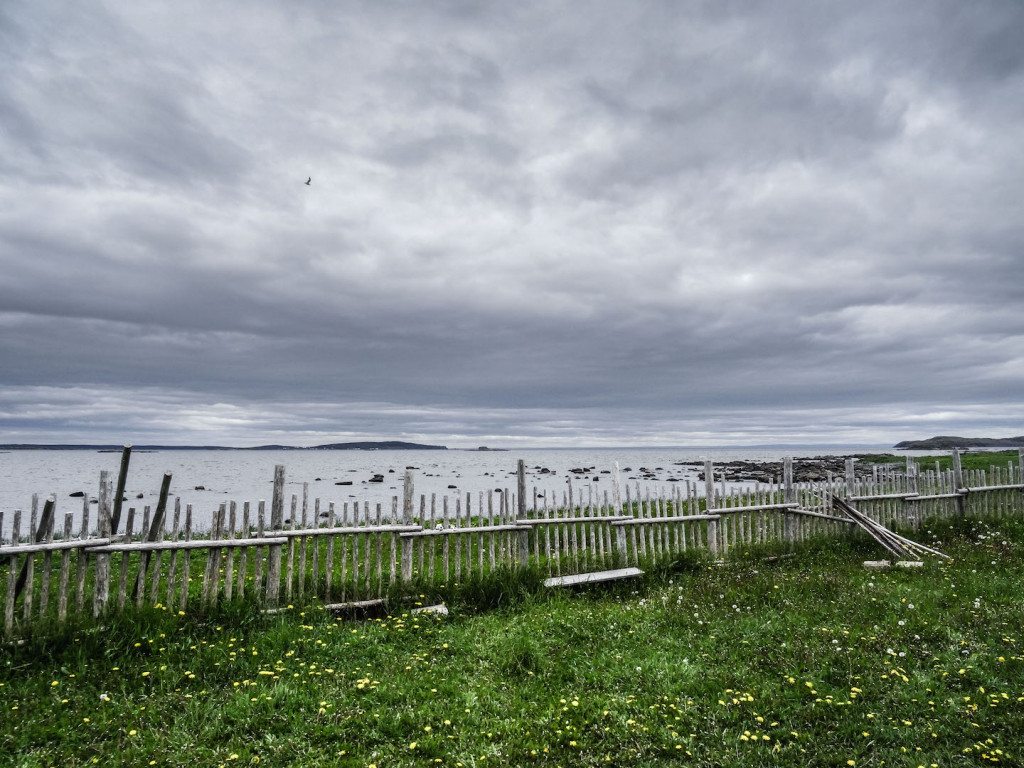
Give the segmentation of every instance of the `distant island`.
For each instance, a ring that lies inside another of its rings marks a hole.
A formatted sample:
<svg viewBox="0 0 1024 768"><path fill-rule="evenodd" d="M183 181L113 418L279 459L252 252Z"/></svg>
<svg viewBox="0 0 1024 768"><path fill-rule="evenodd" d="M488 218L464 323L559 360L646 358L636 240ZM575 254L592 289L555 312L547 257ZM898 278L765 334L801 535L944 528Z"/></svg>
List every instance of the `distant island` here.
<svg viewBox="0 0 1024 768"><path fill-rule="evenodd" d="M355 442L333 443L315 446L305 447L282 445L265 445L253 447L241 447L206 445L133 445L133 451L207 450L240 451L278 450L447 450L447 446L423 444L399 441L361 441ZM93 444L0 444L0 450L71 450L120 451L123 445Z"/></svg>
<svg viewBox="0 0 1024 768"><path fill-rule="evenodd" d="M902 441L893 446L897 449L922 450L949 450L955 448L1005 448L1024 447L1024 436L1004 438L989 438L946 436L938 436L927 439L921 440Z"/></svg>

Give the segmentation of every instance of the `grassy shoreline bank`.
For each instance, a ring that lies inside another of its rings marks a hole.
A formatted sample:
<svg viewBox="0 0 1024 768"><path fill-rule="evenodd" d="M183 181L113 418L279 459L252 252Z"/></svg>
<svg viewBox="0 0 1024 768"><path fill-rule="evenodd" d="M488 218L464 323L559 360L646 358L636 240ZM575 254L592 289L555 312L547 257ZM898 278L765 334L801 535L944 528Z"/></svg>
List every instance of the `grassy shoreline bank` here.
<svg viewBox="0 0 1024 768"><path fill-rule="evenodd" d="M741 560L722 567L691 560L642 582L578 595L491 594L499 609L477 614L457 604L450 619L406 615L362 622L340 621L315 608L264 618L244 609L199 620L151 610L97 630L0 650L0 763L7 765L451 765L840 765L1016 764L1016 744L1024 726L1024 607L1018 597L1024 581L1024 523L1004 519L931 527L935 538L957 559L951 565L931 564L923 571L866 572L859 563L876 550L860 541L810 543L794 558L773 561Z"/></svg>

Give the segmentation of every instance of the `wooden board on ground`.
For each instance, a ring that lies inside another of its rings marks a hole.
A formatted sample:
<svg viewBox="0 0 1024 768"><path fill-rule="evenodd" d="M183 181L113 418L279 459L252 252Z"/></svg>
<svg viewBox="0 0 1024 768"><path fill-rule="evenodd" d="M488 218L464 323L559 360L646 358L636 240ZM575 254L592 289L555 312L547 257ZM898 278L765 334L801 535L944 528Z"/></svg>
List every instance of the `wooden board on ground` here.
<svg viewBox="0 0 1024 768"><path fill-rule="evenodd" d="M640 569L635 567L569 575L545 579L544 586L549 588L558 587L573 586L631 578L642 576L644 572Z"/></svg>

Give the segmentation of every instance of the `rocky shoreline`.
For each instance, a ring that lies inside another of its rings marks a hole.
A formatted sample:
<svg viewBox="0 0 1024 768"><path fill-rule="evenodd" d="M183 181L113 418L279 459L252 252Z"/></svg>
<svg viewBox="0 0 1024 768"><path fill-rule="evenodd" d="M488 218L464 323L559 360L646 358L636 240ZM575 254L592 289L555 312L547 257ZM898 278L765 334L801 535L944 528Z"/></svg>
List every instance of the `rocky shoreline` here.
<svg viewBox="0 0 1024 768"><path fill-rule="evenodd" d="M872 478L874 463L860 461L868 454L853 454L849 456L797 457L793 459L794 482L810 482L827 480L829 476L845 476L847 458L854 458L854 473L857 478ZM743 481L767 483L782 479L783 461L758 461L734 460L715 464L715 479L720 480L723 473L727 482ZM680 467L700 468L699 479L704 480L703 462L679 462Z"/></svg>

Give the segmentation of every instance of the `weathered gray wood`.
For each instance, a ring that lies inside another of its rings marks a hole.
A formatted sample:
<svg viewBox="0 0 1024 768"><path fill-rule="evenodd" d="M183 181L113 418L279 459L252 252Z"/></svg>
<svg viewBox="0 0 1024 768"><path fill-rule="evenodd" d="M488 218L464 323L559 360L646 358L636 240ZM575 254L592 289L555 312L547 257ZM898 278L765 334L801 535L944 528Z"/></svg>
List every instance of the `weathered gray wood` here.
<svg viewBox="0 0 1024 768"><path fill-rule="evenodd" d="M283 536L269 536L264 538L208 539L198 539L176 542L168 540L155 542L113 543L89 548L89 553L146 552L164 551L177 549L186 550L225 550L246 547L285 544L289 540Z"/></svg>
<svg viewBox="0 0 1024 768"><path fill-rule="evenodd" d="M44 551L40 589L39 612L39 618L45 620L48 610L52 564L52 550ZM44 530L44 542L52 545L54 534L54 525L56 514L56 496L50 496L51 512L47 520L44 509L44 518L40 525Z"/></svg>
<svg viewBox="0 0 1024 768"><path fill-rule="evenodd" d="M334 552L335 536L328 536L327 541L325 557L325 577L324 598L325 602L330 602L331 598L334 567ZM336 527L336 517L335 504L331 501L328 505L328 521L327 528ZM394 565L392 565L392 572L394 572Z"/></svg>
<svg viewBox="0 0 1024 768"><path fill-rule="evenodd" d="M61 553L61 558L58 593L58 622L64 622L67 616L70 563L71 548L66 548ZM73 527L73 517L72 513L65 513L62 543L71 541Z"/></svg>
<svg viewBox="0 0 1024 768"><path fill-rule="evenodd" d="M965 486L964 475L961 462L961 458L959 449L953 448L952 456L953 490L960 492ZM965 499L961 496L957 496L955 500L957 508L957 513L959 517L964 517L966 513Z"/></svg>
<svg viewBox="0 0 1024 768"><path fill-rule="evenodd" d="M413 543L413 539L405 537L404 533L401 537L401 559L402 581L405 585L411 583L412 579Z"/></svg>
<svg viewBox="0 0 1024 768"><path fill-rule="evenodd" d="M172 479L171 473L165 473L162 480L157 506L148 529L145 533L145 541L152 542L161 537L163 529L170 484ZM141 555L138 575L133 596L137 606L141 606L145 592L145 585L150 563L150 552L143 550ZM159 576L154 576L154 580L158 581Z"/></svg>
<svg viewBox="0 0 1024 768"><path fill-rule="evenodd" d="M566 524L578 522L579 518L571 516L565 516L563 517L537 518L527 518L516 522L515 526L541 527L542 526ZM613 515L598 515L587 519L594 522L605 523L622 520L633 519L624 515Z"/></svg>
<svg viewBox="0 0 1024 768"><path fill-rule="evenodd" d="M820 519L850 525L856 525L855 521L845 518L805 509L796 508L787 511L791 514L809 518Z"/></svg>
<svg viewBox="0 0 1024 768"><path fill-rule="evenodd" d="M287 560L285 567L285 601L291 602L293 598L294 580L294 576L296 553L296 541L294 537L289 537ZM297 496L293 493L291 500L290 529L294 531L299 528L296 521L298 510L298 503Z"/></svg>
<svg viewBox="0 0 1024 768"><path fill-rule="evenodd" d="M183 611L187 608L189 595L190 579L190 571L191 559L188 554L183 552L182 557L180 604L179 610ZM186 504L184 534L184 540L178 544L188 545L192 538L192 504Z"/></svg>
<svg viewBox="0 0 1024 768"><path fill-rule="evenodd" d="M226 524L227 504L221 504L214 518L213 527L211 531L209 545L207 549L207 560L204 574L203 595L203 605L214 605L218 602L220 591L220 563L223 541L221 541Z"/></svg>
<svg viewBox="0 0 1024 768"><path fill-rule="evenodd" d="M469 527L454 528L446 530L434 529L420 529L413 531L397 533L400 539L413 539L452 535L465 535L514 531L529 527L516 523L505 525L481 525Z"/></svg>
<svg viewBox="0 0 1024 768"><path fill-rule="evenodd" d="M717 514L698 514L696 515L666 516L655 518L624 518L612 519L610 523L611 527L648 526L681 523L686 522L720 520L721 516Z"/></svg>
<svg viewBox="0 0 1024 768"><path fill-rule="evenodd" d="M961 493L957 494L951 494L948 496L962 495L965 493L969 493L973 494L1009 490L1024 490L1024 484L1009 484L968 486L961 489Z"/></svg>
<svg viewBox="0 0 1024 768"><path fill-rule="evenodd" d="M180 551L176 547L170 554L168 568L166 599L166 605L168 610L173 610L175 605L176 597L176 587L175 578L177 574L177 565L181 555ZM179 541L181 530L181 502L180 497L176 497L172 525L171 540L175 542Z"/></svg>
<svg viewBox="0 0 1024 768"><path fill-rule="evenodd" d="M106 612L109 595L109 554L97 554L95 559L94 574L93 613L96 618ZM98 505L98 520L100 537L104 538L109 537L110 525L110 495L111 487L107 471L101 471Z"/></svg>
<svg viewBox="0 0 1024 768"><path fill-rule="evenodd" d="M85 549L79 549L76 560L76 611L80 613L84 610L84 590L88 565L88 557ZM87 493L83 498L83 507L81 524L79 532L79 538L84 539L89 536L89 523L90 507Z"/></svg>
<svg viewBox="0 0 1024 768"><path fill-rule="evenodd" d="M550 588L582 585L637 577L642 576L644 572L640 569L635 567L628 567L619 569L552 577L544 580L544 586Z"/></svg>
<svg viewBox="0 0 1024 768"><path fill-rule="evenodd" d="M409 525L412 523L414 510L413 511L414 487L413 472L410 470L406 470L404 475L403 484L403 496L402 519L404 524Z"/></svg>
<svg viewBox="0 0 1024 768"><path fill-rule="evenodd" d="M8 557L7 584L4 612L4 628L5 636L10 636L14 630L14 624L16 593L15 587L17 579L18 566L16 554ZM21 518L22 514L21 510L15 510L12 522L12 533L11 542L16 546L20 540Z"/></svg>
<svg viewBox="0 0 1024 768"><path fill-rule="evenodd" d="M253 579L254 589L257 595L265 599L266 593L265 585L263 583L263 557L261 548L257 548L254 553L254 574ZM265 536L266 512L266 507L265 500L260 499L258 503L257 508L257 537L261 539ZM267 558L269 562L271 555L271 547L267 548Z"/></svg>
<svg viewBox="0 0 1024 768"><path fill-rule="evenodd" d="M364 609L382 606L385 604L385 600L380 598L375 599L370 599L354 601L324 604L324 609L330 612L340 612Z"/></svg>
<svg viewBox="0 0 1024 768"><path fill-rule="evenodd" d="M711 508L706 509L706 514L712 514L722 516L733 514L744 513L756 511L779 511L798 508L800 505L794 501L790 503L772 503L745 505L743 506L719 507Z"/></svg>
<svg viewBox="0 0 1024 768"><path fill-rule="evenodd" d="M298 542L299 553L298 554L298 569L296 589L300 601L304 595L307 572L306 569L308 537L301 537ZM300 528L304 529L308 529L308 483L304 482L302 486L302 494Z"/></svg>
<svg viewBox="0 0 1024 768"><path fill-rule="evenodd" d="M714 475L713 462L708 459L704 463L705 483L705 490L706 508L711 508L715 506L715 496Z"/></svg>
<svg viewBox="0 0 1024 768"><path fill-rule="evenodd" d="M122 452L114 500L111 524L111 535L116 535L119 528L122 507L122 503L124 499L126 482L132 448L130 444L123 447Z"/></svg>
<svg viewBox="0 0 1024 768"><path fill-rule="evenodd" d="M234 547L226 547L224 554L225 563L224 582L224 597L225 601L229 601L233 598L234 586ZM228 524L226 531L225 539L230 540L235 539L237 524L237 504L234 500L229 503Z"/></svg>
<svg viewBox="0 0 1024 768"><path fill-rule="evenodd" d="M797 501L796 490L793 479L793 460L791 456L784 457L783 468L783 495L784 501L788 503Z"/></svg>
<svg viewBox="0 0 1024 768"><path fill-rule="evenodd" d="M442 557L444 573L444 583L448 583L451 577L450 564L450 536L446 535L442 543ZM449 500L446 494L442 500L443 515L442 516L442 523L443 529L448 529L450 525L450 517Z"/></svg>
<svg viewBox="0 0 1024 768"><path fill-rule="evenodd" d="M242 547L239 556L239 562L235 590L239 599L244 598L246 578L248 571L248 547ZM242 509L242 539L251 537L250 502L245 500ZM257 552L255 556L259 557L261 553Z"/></svg>
<svg viewBox="0 0 1024 768"><path fill-rule="evenodd" d="M126 597L127 575L129 568L129 564L130 556L129 552L123 552L121 559L118 577L117 598L117 603L118 609L123 609L125 604ZM126 538L130 541L132 535L134 531L135 507L129 507L125 527Z"/></svg>
<svg viewBox="0 0 1024 768"><path fill-rule="evenodd" d="M378 534L375 538L376 572L377 597L382 596L383 592L382 546L382 537ZM382 525L382 504L378 502L375 508L375 521L377 525Z"/></svg>
<svg viewBox="0 0 1024 768"><path fill-rule="evenodd" d="M38 495L33 494L33 507L30 528L31 539L38 545L46 541L47 531L51 529L53 521L55 505L55 498L48 498L44 504L42 515L37 526L36 517L36 509L38 505ZM30 607L26 609L26 620L32 603L31 592L34 585L34 553L29 552L18 576L15 591L15 597L20 596L28 584L29 594L26 595L25 604ZM49 551L45 547L39 551Z"/></svg>
<svg viewBox="0 0 1024 768"><path fill-rule="evenodd" d="M848 496L847 500L851 502L894 500L899 500L912 499L918 494L912 493L894 492L896 493L882 493L866 495L858 495Z"/></svg>

